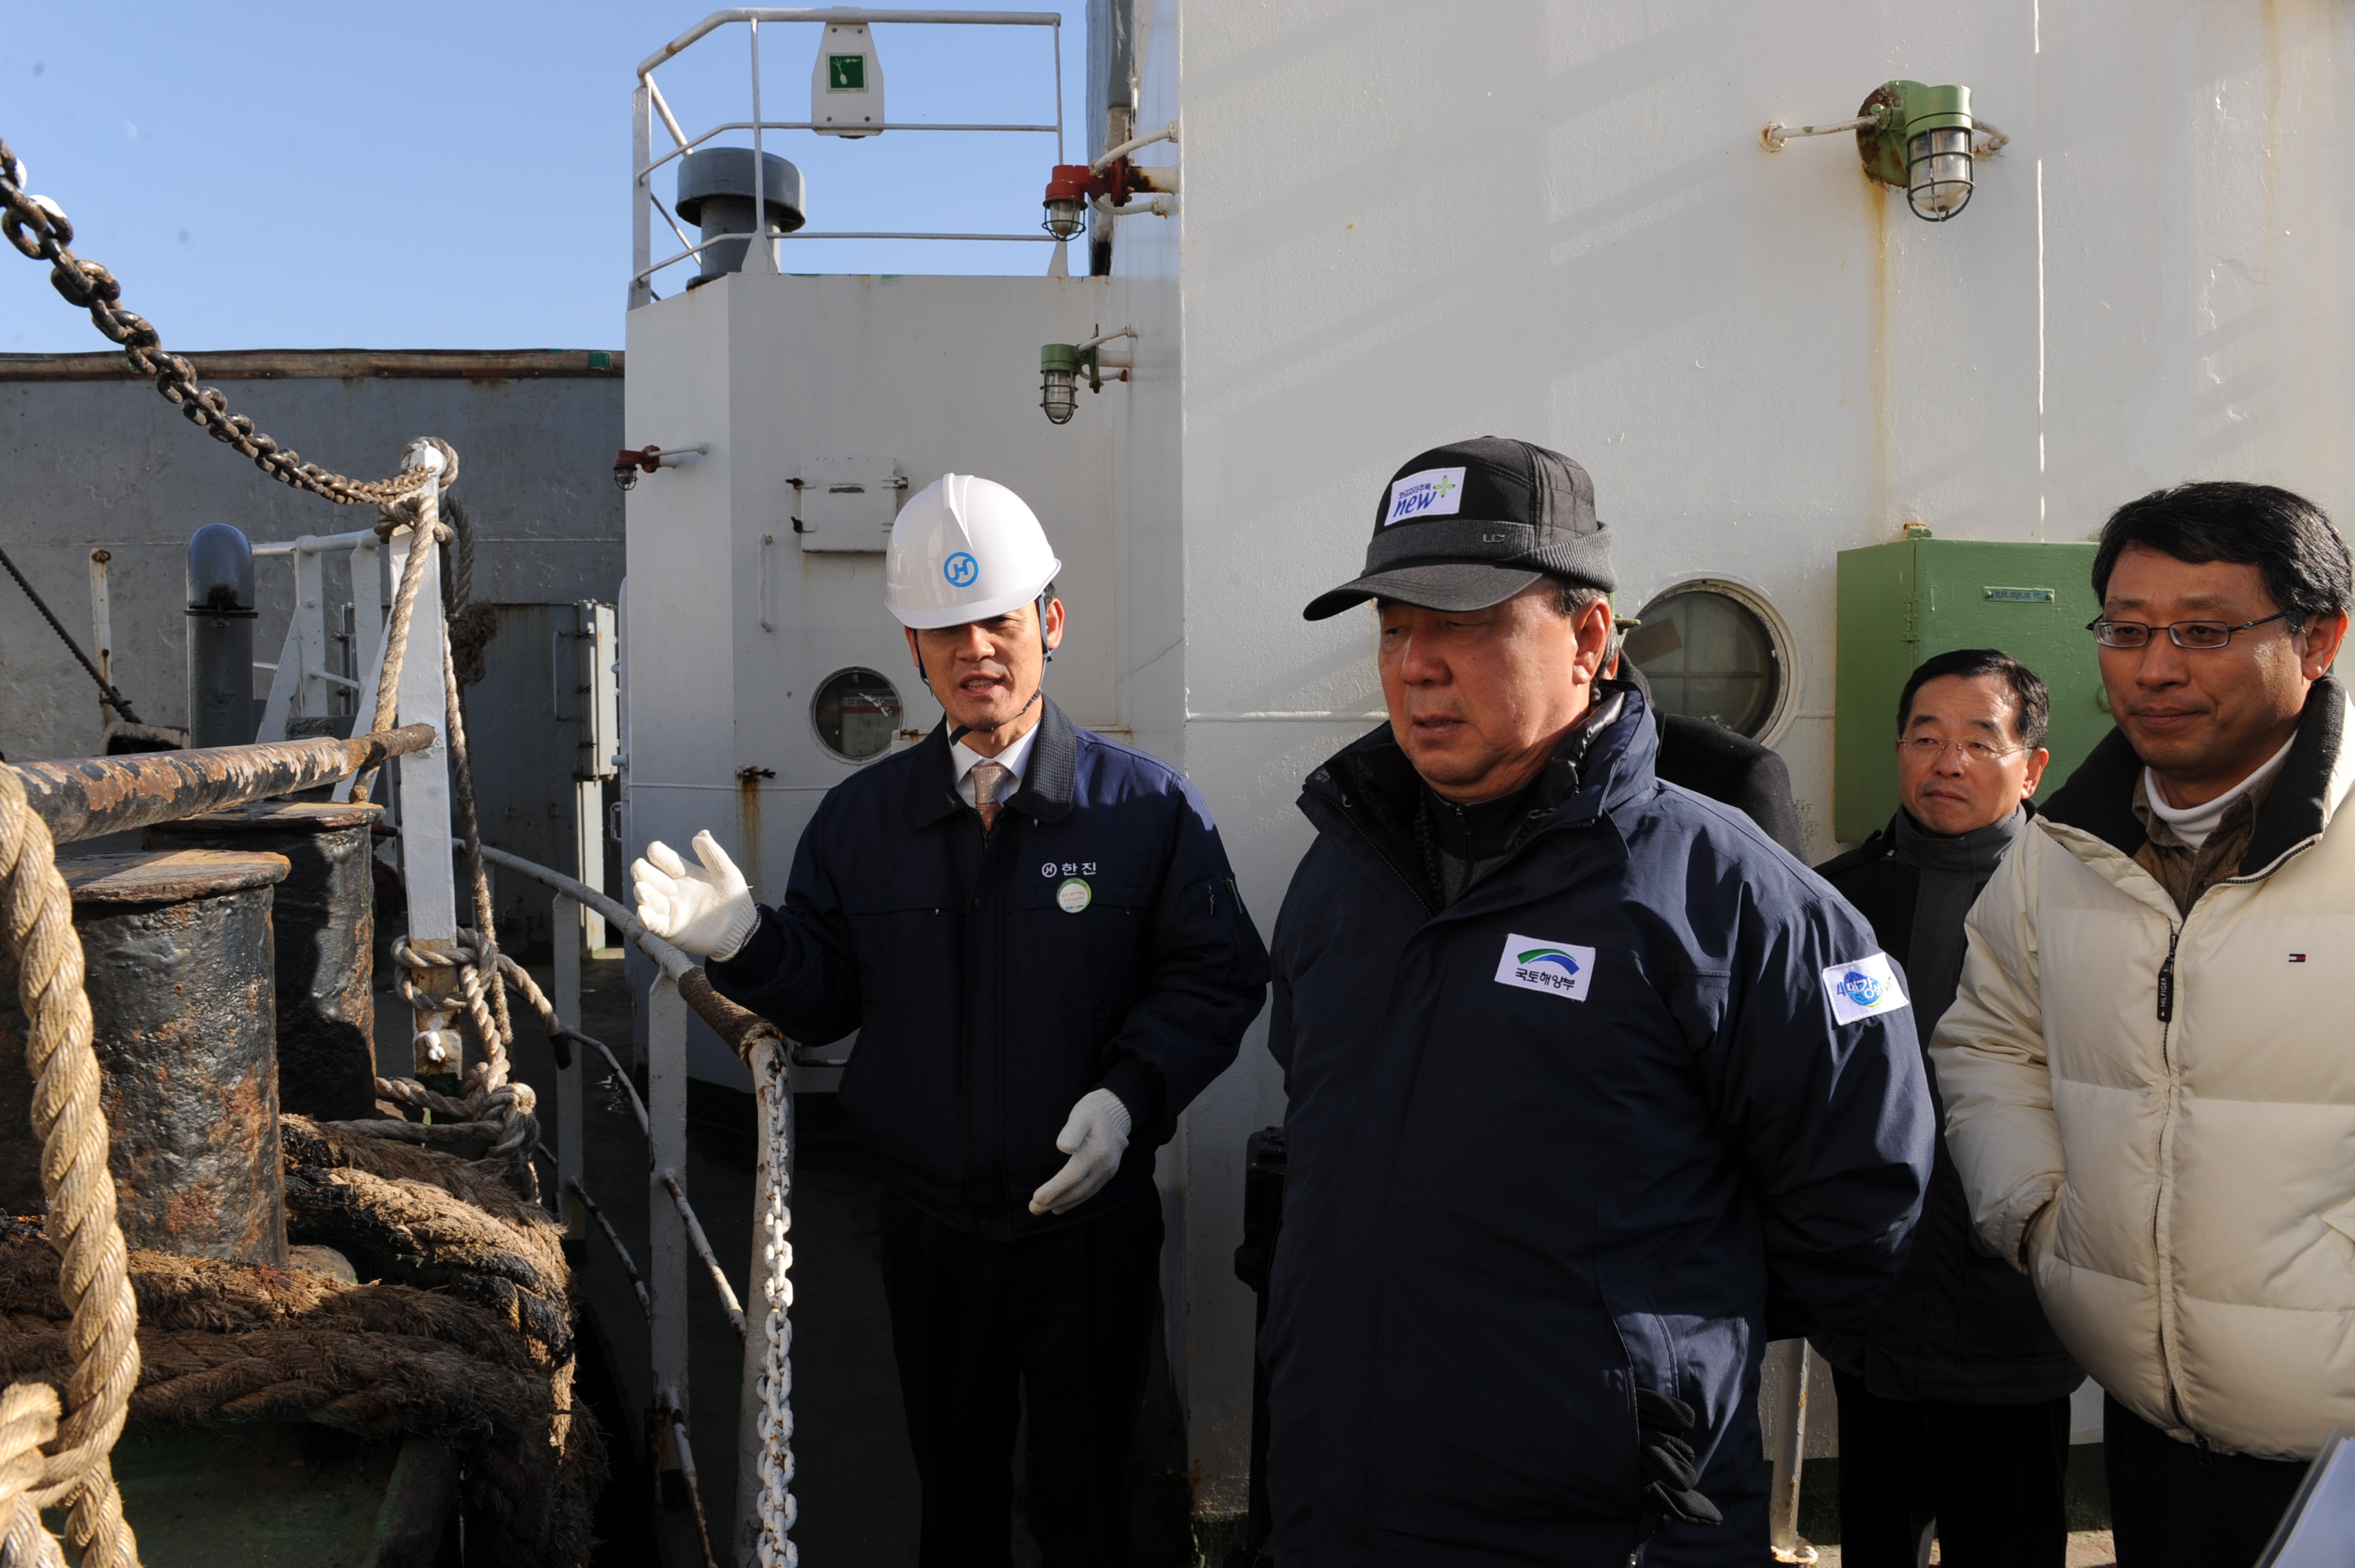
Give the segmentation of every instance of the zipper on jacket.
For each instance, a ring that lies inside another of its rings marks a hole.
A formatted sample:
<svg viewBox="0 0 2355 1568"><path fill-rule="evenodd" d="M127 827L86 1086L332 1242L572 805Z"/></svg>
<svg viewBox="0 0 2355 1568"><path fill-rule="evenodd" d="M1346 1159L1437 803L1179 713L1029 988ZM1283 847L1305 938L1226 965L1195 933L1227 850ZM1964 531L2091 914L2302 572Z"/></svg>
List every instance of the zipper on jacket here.
<svg viewBox="0 0 2355 1568"><path fill-rule="evenodd" d="M2158 974L2158 987L2157 1019L2163 1024L2171 1022L2174 1008L2174 992L2176 967L2176 953L2180 933L2179 928L2171 928L2169 954ZM2163 1066L2167 1057L2167 1031L2163 1029L2160 1041Z"/></svg>
<svg viewBox="0 0 2355 1568"><path fill-rule="evenodd" d="M1352 826L1360 835L1381 861L1406 885L1419 905L1424 909L1427 915L1436 912L1421 887L1386 851L1378 838L1357 822L1353 814L1350 818Z"/></svg>
<svg viewBox="0 0 2355 1568"><path fill-rule="evenodd" d="M2159 1040L2167 1109L2160 1132L2164 1143L2174 1123L2174 1093L2169 1039L2174 1011L2178 951L2182 927L2170 924L2169 953L2158 974L2157 1017L2162 1026ZM2161 1303L2161 1371L2167 1386L2169 1408L2179 1426L2190 1429L2173 1372L2164 1324L2167 1310ZM2165 1198L2163 1178L2155 1190L2151 1230L2156 1262L2161 1253L2160 1212ZM2206 1448L2205 1438L2198 1438L2198 1446ZM2168 1271L2171 1293L2172 1269Z"/></svg>
<svg viewBox="0 0 2355 1568"><path fill-rule="evenodd" d="M1344 818L1366 843L1379 859L1407 887L1420 907L1424 909L1427 916L1436 912L1417 881L1408 874L1384 848L1379 837L1366 827L1352 806L1347 791L1337 787L1333 794Z"/></svg>

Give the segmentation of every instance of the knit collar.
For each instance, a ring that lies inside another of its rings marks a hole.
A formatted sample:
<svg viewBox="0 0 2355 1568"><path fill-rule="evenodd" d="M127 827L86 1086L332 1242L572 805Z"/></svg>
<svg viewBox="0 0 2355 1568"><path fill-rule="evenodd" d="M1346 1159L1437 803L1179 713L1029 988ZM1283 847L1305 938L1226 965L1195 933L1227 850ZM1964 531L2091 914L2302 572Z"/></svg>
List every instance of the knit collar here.
<svg viewBox="0 0 2355 1568"><path fill-rule="evenodd" d="M1982 880L1991 876L2001 857L2025 828L2030 814L2024 803L2007 816L1991 825L1966 834L1952 836L1932 834L1902 807L1893 821L1894 855L1899 863L1926 875L1945 875Z"/></svg>

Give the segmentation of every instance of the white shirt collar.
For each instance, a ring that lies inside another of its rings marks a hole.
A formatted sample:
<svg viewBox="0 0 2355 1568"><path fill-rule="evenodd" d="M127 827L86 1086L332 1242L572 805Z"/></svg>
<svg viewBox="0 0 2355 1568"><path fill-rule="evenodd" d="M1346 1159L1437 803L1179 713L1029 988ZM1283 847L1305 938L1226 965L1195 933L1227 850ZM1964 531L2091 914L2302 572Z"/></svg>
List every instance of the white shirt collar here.
<svg viewBox="0 0 2355 1568"><path fill-rule="evenodd" d="M985 758L960 741L952 744L952 760L956 793L967 806L976 805L972 769L982 761L993 761L1007 768L1013 779L999 795L1001 805L1019 789L1027 766L1027 759L1042 726L1041 720L994 758Z"/></svg>
<svg viewBox="0 0 2355 1568"><path fill-rule="evenodd" d="M2295 741L2295 737L2244 780L2213 799L2198 806L2177 808L2166 803L2158 779L2146 769L2145 795L2153 814L2165 822L2188 845L2198 850L2219 824L2228 807L2276 773L2282 768Z"/></svg>

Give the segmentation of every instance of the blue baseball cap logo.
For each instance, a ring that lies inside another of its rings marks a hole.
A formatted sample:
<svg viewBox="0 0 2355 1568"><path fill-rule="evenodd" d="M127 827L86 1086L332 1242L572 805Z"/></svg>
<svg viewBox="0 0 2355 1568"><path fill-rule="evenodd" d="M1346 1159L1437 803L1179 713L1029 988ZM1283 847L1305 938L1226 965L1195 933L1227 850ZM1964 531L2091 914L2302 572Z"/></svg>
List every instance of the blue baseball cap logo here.
<svg viewBox="0 0 2355 1568"><path fill-rule="evenodd" d="M977 560L969 552L960 551L949 556L943 565L943 576L951 585L961 588L971 585L978 577L979 570Z"/></svg>

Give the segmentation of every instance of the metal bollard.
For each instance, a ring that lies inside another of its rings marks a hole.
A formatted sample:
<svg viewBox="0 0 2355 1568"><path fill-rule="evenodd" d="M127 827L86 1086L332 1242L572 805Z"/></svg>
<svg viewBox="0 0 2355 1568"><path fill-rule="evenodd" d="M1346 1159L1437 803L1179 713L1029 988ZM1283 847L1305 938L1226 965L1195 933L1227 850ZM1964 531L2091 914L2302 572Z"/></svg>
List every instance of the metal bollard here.
<svg viewBox="0 0 2355 1568"><path fill-rule="evenodd" d="M288 874L288 860L275 854L185 851L59 858L57 865L73 897L75 926L82 943L111 1141L109 1159L125 1242L134 1248L282 1267L287 1258L273 1044L274 990L271 916L272 888ZM24 1061L27 1022L17 1007L16 966L0 958L0 1125L25 1131L0 1139L0 1204L17 1216L42 1213L38 1146L29 1135L32 1083Z"/></svg>
<svg viewBox="0 0 2355 1568"><path fill-rule="evenodd" d="M361 1119L374 1115L376 1068L374 1052L372 825L383 815L379 805L265 801L150 827L144 840L149 850L205 849L274 853L292 866L273 898L276 997L276 1055L280 1105L283 1110L327 1120Z"/></svg>
<svg viewBox="0 0 2355 1568"><path fill-rule="evenodd" d="M255 606L255 575L250 543L240 530L229 524L211 524L192 534L188 546L186 627L188 744L197 748L252 743L259 728L252 696Z"/></svg>

